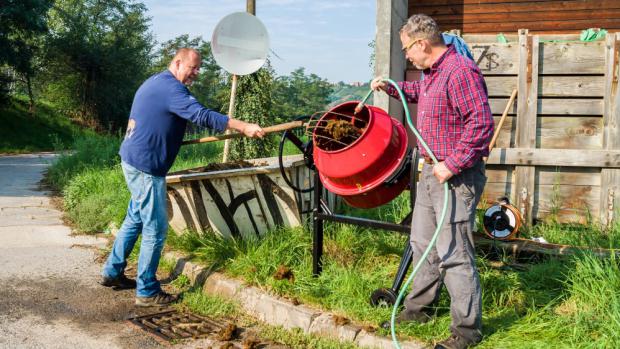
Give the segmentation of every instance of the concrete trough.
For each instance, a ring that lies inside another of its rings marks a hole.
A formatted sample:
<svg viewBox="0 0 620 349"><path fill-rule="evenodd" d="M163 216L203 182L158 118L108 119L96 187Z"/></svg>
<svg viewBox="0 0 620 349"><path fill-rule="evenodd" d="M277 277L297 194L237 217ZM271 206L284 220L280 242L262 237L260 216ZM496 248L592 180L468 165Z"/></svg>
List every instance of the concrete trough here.
<svg viewBox="0 0 620 349"><path fill-rule="evenodd" d="M292 227L301 225L307 218L312 202L312 193L299 193L290 188L283 179L280 172L277 157L272 158L252 159L236 165L243 168L226 168L229 164L220 164L170 173L166 178L168 198L168 214L171 227L179 234L189 230L200 232L213 232L227 238L244 239L258 237L279 226ZM313 181L312 172L305 165L301 154L282 158L287 175L297 187L307 188Z"/></svg>

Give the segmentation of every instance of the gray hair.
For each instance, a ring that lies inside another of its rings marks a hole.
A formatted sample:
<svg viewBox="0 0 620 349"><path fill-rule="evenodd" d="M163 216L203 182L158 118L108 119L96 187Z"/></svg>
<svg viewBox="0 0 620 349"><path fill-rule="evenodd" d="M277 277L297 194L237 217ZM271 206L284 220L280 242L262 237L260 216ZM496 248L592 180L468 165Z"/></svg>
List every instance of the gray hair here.
<svg viewBox="0 0 620 349"><path fill-rule="evenodd" d="M400 30L400 33L405 33L409 38L426 39L433 45L444 42L443 41L437 22L429 16L424 14L415 14L410 17Z"/></svg>

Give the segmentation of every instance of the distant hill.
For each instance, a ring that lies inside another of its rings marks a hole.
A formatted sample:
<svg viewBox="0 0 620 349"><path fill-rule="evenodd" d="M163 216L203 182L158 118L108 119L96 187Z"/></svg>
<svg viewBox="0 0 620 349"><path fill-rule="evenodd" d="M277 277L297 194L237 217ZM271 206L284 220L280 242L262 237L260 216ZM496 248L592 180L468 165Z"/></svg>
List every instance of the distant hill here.
<svg viewBox="0 0 620 349"><path fill-rule="evenodd" d="M363 99L368 92L370 88L368 82L360 86L357 86L346 84L342 82L334 85L334 89L330 97L330 101L329 108L339 104L347 101L356 100L358 101ZM372 104L372 95L366 102Z"/></svg>

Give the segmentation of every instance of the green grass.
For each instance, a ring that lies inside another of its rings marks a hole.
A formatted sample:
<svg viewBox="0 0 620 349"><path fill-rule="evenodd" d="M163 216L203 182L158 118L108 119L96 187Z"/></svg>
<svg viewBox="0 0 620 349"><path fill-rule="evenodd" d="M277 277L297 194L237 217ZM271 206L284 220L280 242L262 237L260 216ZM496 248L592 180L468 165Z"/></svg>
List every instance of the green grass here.
<svg viewBox="0 0 620 349"><path fill-rule="evenodd" d="M171 232L167 243L169 248L190 252L196 260L276 294L311 304L349 318L360 324L376 327L389 317L391 309L372 308L369 303L369 295L377 288L391 286L406 239L403 235L330 223L326 225L324 271L318 279L311 276L311 232L300 228L272 231L259 241L226 241L209 234L205 235L190 232L179 236ZM547 259L523 268L510 268L510 257L503 258L504 264L479 257L477 261L483 290L483 333L485 337L479 348L606 348L620 341L620 297L616 294L620 286L620 275L617 258L601 259L585 254L561 259ZM68 215L82 231L102 231L110 223L122 220L128 198L116 153L120 140L114 137L77 137L73 155L64 155L49 171L49 181L63 192ZM620 247L620 224L606 230L592 226L578 226L547 223L535 226L526 236L542 236L550 242L593 247ZM396 331L404 338L412 337L431 343L449 335L449 297L444 290L435 311L437 317L429 323L421 325L412 324L399 326ZM219 159L222 142L183 147L173 170L202 166ZM346 214L399 222L408 212L409 196L405 193L391 203L374 210L344 209ZM290 337L296 347L338 347L337 344L317 344L314 338L277 329L264 330L273 338ZM191 290L185 304L193 309L209 309L213 306L221 306L222 301L213 301L196 290ZM280 267L290 268L293 278L280 280L274 276ZM187 287L187 280L180 280L176 286ZM379 329L379 333L388 336L387 331Z"/></svg>
<svg viewBox="0 0 620 349"><path fill-rule="evenodd" d="M0 109L0 153L26 153L30 152L59 150L66 149L79 135L94 135L94 132L82 128L74 124L51 104L42 101L37 103L34 114L28 112L28 100L24 97L19 96L11 98L8 104Z"/></svg>
<svg viewBox="0 0 620 349"><path fill-rule="evenodd" d="M584 225L570 224L546 223L542 223L533 227L524 237L542 236L548 241L553 243L589 247L589 246L616 249L620 249L620 225L616 224L609 229L604 230L596 224Z"/></svg>
<svg viewBox="0 0 620 349"><path fill-rule="evenodd" d="M270 232L260 241L224 241L216 237L190 233L179 236L171 235L169 241L170 247L192 251L195 259L209 265L215 265L228 275L240 278L276 294L314 305L352 319L358 323L376 327L390 316L390 309L378 309L369 305L369 296L374 289L391 285L405 240L403 236L330 223L326 232L324 270L319 278L311 277L311 234L300 228ZM481 257L477 260L483 292L483 333L485 338L481 348L524 348L553 347L598 348L610 347L616 340L620 314L620 297L613 291L620 279L616 260L599 259L588 255L580 255L565 259L548 259L536 264L528 265L525 270L500 267ZM445 289L435 310L436 318L429 323L421 325L411 324L398 326L397 333L404 338L418 338L431 344L449 335L449 298ZM281 265L290 268L295 278L279 280L274 276ZM379 329L378 333L389 336L388 331Z"/></svg>

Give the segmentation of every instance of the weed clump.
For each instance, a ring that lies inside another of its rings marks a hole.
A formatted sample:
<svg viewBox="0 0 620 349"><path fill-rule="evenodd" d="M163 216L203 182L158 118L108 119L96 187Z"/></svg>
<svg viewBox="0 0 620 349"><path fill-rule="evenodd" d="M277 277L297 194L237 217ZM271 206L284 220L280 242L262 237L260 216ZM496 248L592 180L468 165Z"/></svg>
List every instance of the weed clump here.
<svg viewBox="0 0 620 349"><path fill-rule="evenodd" d="M284 265L279 265L275 273L274 274L274 279L278 280L282 280L286 279L290 281L290 282L294 282L294 275L291 269L288 267Z"/></svg>
<svg viewBox="0 0 620 349"><path fill-rule="evenodd" d="M237 329L237 327L235 324L229 323L226 327L222 328L222 330L217 334L216 338L221 341L228 341L232 340L235 336L235 333Z"/></svg>

